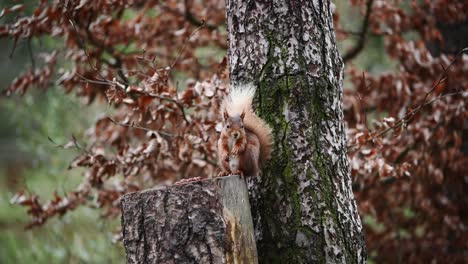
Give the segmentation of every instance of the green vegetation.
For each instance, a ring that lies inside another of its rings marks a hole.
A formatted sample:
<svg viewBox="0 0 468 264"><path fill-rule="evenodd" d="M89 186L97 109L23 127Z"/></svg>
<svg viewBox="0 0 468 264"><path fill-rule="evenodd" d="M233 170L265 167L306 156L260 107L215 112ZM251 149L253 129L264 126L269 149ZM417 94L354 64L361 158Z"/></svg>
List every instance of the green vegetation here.
<svg viewBox="0 0 468 264"><path fill-rule="evenodd" d="M2 232L0 232L0 263L124 263L125 258L123 248L120 243L112 244L111 230L115 230L119 224L117 220L111 222L99 219L98 212L87 208L81 208L72 214L68 214L60 219L54 219L48 223L43 227L30 230L24 230L23 228L26 223L27 219L22 209L17 206L8 206L8 202L7 198L2 189L2 194L0 198L1 208L0 206L1 224Z"/></svg>
<svg viewBox="0 0 468 264"><path fill-rule="evenodd" d="M30 220L24 207L10 204L10 200L16 192L21 190L39 195L41 202L47 201L55 191L60 195L77 188L82 178L82 170L67 170L70 161L78 154L77 150L57 148L48 138L49 137L58 143L66 143L75 135L79 142L84 142L84 132L92 123L97 113L106 111L105 104L98 106L84 107L73 94L68 95L52 86L46 91L36 89L29 91L22 97L0 98L0 250L0 263L125 263L125 255L122 243L112 243L113 234L119 230L120 219L109 220L101 219L99 210L90 208L80 207L75 211L62 217L52 219L41 227L28 230L24 229ZM2 69L0 90L4 90L19 73L30 69L32 63L26 40L19 40L11 59L9 56L13 46L13 40L0 39L0 65ZM51 50L62 44L48 36L44 36L39 39L33 39L30 44L36 57L42 51ZM14 20L15 14L7 14L0 22L8 23ZM18 3L6 0L0 6L11 6ZM26 10L30 13L35 3L26 4ZM42 62L36 58L35 64ZM61 66L67 62L60 61Z"/></svg>
<svg viewBox="0 0 468 264"><path fill-rule="evenodd" d="M0 99L0 180L0 259L0 263L124 263L125 256L123 247L120 242L112 243L114 232L119 231L120 219L106 220L101 218L99 210L81 207L75 211L60 218L54 218L42 227L24 230L30 219L23 207L10 204L10 200L17 191L24 191L38 194L42 203L51 197L54 191L61 195L76 188L80 184L82 177L80 170L67 170L68 164L77 154L77 150L57 148L48 138L49 137L58 143L67 143L73 135L83 143L83 132L92 122L97 113L105 110L105 105L101 106L102 110L97 106L83 108L76 97L51 88L48 92L32 91L21 98L12 98Z"/></svg>

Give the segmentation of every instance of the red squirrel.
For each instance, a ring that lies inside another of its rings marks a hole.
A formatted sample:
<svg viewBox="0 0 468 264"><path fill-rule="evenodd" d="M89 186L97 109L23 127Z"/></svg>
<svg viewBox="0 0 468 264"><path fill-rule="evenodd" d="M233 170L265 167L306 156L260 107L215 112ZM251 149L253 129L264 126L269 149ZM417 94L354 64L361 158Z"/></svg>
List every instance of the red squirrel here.
<svg viewBox="0 0 468 264"><path fill-rule="evenodd" d="M218 176L224 176L232 174L238 174L242 176L258 176L262 165L269 159L272 149L272 134L270 126L253 112L252 107L252 102L256 88L252 85L244 85L240 86L232 86L228 95L224 98L220 109L222 114L223 126L218 142L218 160L221 171Z"/></svg>

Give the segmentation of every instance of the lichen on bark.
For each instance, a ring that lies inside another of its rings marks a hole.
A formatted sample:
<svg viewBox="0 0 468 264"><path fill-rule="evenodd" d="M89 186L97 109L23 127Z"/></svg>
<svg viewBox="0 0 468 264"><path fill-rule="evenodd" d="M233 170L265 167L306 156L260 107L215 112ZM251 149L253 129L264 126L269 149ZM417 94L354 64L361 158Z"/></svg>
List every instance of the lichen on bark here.
<svg viewBox="0 0 468 264"><path fill-rule="evenodd" d="M365 250L361 223L352 191L348 160L346 154L346 144L342 108L342 74L343 64L336 47L329 1L263 1L231 0L226 2L229 34L229 59L231 84L254 82L258 85L257 112L272 126L275 139L273 157L264 170L261 178L251 179L249 183L260 263L309 263L313 262L334 263L365 263Z"/></svg>

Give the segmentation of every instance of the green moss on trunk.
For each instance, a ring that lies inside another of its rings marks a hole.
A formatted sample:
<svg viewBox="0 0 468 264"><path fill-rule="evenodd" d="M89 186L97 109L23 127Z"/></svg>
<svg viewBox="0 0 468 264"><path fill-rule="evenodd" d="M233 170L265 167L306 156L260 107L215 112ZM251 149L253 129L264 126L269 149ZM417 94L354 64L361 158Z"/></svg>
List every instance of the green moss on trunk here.
<svg viewBox="0 0 468 264"><path fill-rule="evenodd" d="M289 1L255 2L241 0L227 2L230 58L230 77L233 84L254 82L258 86L257 113L273 127L274 147L272 158L266 165L260 180L252 180L251 191L258 234L257 241L260 263L293 263L362 262L366 260L360 221L350 189L349 171L347 166L344 131L342 120L341 94L342 66L336 47L333 32L329 1Z"/></svg>

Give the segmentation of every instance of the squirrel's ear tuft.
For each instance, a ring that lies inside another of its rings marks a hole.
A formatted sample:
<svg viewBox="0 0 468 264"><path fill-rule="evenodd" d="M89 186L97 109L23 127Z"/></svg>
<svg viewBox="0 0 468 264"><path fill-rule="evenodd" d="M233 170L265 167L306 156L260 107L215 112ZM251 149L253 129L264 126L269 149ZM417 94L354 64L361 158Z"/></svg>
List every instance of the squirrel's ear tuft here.
<svg viewBox="0 0 468 264"><path fill-rule="evenodd" d="M226 111L224 111L223 114L224 121L228 121L229 117L228 112Z"/></svg>
<svg viewBox="0 0 468 264"><path fill-rule="evenodd" d="M240 118L243 122L245 115L245 111L243 111L240 116Z"/></svg>

